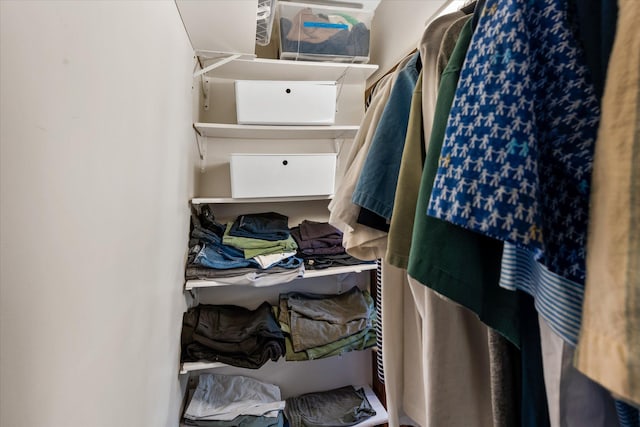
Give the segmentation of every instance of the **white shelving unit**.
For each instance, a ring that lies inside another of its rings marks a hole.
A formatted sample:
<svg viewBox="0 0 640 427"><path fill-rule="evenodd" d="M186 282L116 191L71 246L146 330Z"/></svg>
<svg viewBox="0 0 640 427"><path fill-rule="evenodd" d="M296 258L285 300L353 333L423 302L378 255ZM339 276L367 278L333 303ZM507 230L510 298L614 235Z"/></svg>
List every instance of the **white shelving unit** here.
<svg viewBox="0 0 640 427"><path fill-rule="evenodd" d="M351 139L355 136L360 126L354 125L316 126L279 126L224 124L220 123L195 123L194 126L201 136L215 138L254 139Z"/></svg>
<svg viewBox="0 0 640 427"><path fill-rule="evenodd" d="M195 198L191 200L191 205L210 204L229 204L227 205L246 203L286 203L323 200L330 200L334 197L331 195L327 196L311 196L289 197L280 197L258 198Z"/></svg>
<svg viewBox="0 0 640 427"><path fill-rule="evenodd" d="M234 80L239 78L247 80L288 80L311 81L337 81L346 84L363 82L378 69L378 65L304 61L294 61L254 58L243 56L230 55L226 57L208 58L201 54L199 57L205 71L208 67L216 67L202 74L211 77ZM195 73L200 76L200 71Z"/></svg>
<svg viewBox="0 0 640 427"><path fill-rule="evenodd" d="M313 150L345 153L349 150L337 150L337 144L347 143L356 136L364 109L363 96L367 78L378 69L377 65L318 62L301 62L254 58L245 54L229 54L197 52L202 69L194 73L200 103L198 115L193 125L203 160L201 167L199 195L190 201L192 205L212 204L217 218L230 220L237 214L274 210L289 216L291 226L304 219L325 220L328 216L327 204L334 196L271 197L237 198L228 197L229 176L228 157L233 152L292 152ZM336 124L329 126L271 126L234 124L233 80L269 80L336 81L338 85L338 99L336 107ZM326 390L348 384L361 384L371 381L372 349L354 351L335 357L299 362L289 362L282 358L275 362L270 361L255 371L207 361L181 363L179 373L185 375L211 369L224 374L242 374L279 385L287 396L314 391ZM267 286L230 285L212 280L190 280L185 283L185 291L192 292L199 303L220 304L232 304L254 307L262 301L276 302L279 292L300 291L329 294L341 292L354 285L364 288L370 284L368 272L376 269L376 265L372 263L305 271L304 276L287 283ZM377 415L358 426L372 426L386 423L388 414L370 387L365 387L368 399L376 411Z"/></svg>
<svg viewBox="0 0 640 427"><path fill-rule="evenodd" d="M315 270L306 270L303 276L295 280L298 280L308 278L312 278L332 276L341 274L360 273L364 271L375 270L376 268L376 264L359 264L359 265L335 267L330 267L325 269ZM187 291L199 288L230 286L244 286L242 285L234 285L216 281L214 280L188 280L185 285L185 289Z"/></svg>
<svg viewBox="0 0 640 427"><path fill-rule="evenodd" d="M354 425L353 427L371 427L386 424L388 420L388 415L383 405L375 394L373 390L367 385L355 385L355 388L359 389L360 388L364 389L365 395L367 399L376 413L376 415L360 423ZM181 422L180 427L188 427L186 424L182 423Z"/></svg>

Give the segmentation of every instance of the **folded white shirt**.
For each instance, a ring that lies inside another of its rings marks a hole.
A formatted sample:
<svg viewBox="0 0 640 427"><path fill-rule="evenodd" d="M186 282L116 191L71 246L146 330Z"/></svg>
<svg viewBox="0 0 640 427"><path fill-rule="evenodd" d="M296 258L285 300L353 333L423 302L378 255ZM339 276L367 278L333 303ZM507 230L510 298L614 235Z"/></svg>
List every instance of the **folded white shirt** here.
<svg viewBox="0 0 640 427"><path fill-rule="evenodd" d="M272 417L277 417L279 411L284 409L285 403L281 398L280 390L278 386L258 381L249 377L214 374L202 374L199 378L199 383L185 412L185 418L193 420L231 420L241 415L250 415Z"/></svg>
<svg viewBox="0 0 640 427"><path fill-rule="evenodd" d="M253 257L254 260L260 264L261 268L266 269L272 266L282 260L290 257L295 255L297 253L294 251L291 252L277 253L272 254L260 255Z"/></svg>

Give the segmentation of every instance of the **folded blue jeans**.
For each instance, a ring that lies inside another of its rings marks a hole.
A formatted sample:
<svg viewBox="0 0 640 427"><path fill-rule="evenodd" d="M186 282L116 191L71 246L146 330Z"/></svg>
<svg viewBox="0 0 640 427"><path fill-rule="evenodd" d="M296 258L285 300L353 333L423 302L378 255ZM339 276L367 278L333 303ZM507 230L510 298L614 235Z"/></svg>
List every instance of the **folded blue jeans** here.
<svg viewBox="0 0 640 427"><path fill-rule="evenodd" d="M230 236L260 239L270 241L275 241L284 240L288 238L290 234L288 223L288 217L274 212L269 212L265 213L239 215L233 223L229 232Z"/></svg>

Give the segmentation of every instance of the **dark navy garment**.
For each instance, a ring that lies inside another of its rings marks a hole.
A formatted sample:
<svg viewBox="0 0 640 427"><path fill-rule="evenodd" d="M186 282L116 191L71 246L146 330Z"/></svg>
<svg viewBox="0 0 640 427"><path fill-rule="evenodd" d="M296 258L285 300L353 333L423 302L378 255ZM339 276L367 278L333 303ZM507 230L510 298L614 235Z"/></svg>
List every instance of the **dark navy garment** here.
<svg viewBox="0 0 640 427"><path fill-rule="evenodd" d="M407 130L411 101L419 74L419 53L416 53L407 63L404 69L399 72L379 121L352 198L354 204L363 207L384 218L390 220L392 214L399 171Z"/></svg>
<svg viewBox="0 0 640 427"><path fill-rule="evenodd" d="M229 233L231 236L258 239L271 241L286 240L290 235L290 231L288 225L288 217L278 213L270 212L265 213L247 214L238 216L233 223Z"/></svg>
<svg viewBox="0 0 640 427"><path fill-rule="evenodd" d="M439 167L427 214L527 249L551 271L578 283L584 283L586 235L591 169L594 143L599 120L599 105L592 86L585 77L588 73L582 54L567 21L566 0L488 0L467 54L449 119Z"/></svg>

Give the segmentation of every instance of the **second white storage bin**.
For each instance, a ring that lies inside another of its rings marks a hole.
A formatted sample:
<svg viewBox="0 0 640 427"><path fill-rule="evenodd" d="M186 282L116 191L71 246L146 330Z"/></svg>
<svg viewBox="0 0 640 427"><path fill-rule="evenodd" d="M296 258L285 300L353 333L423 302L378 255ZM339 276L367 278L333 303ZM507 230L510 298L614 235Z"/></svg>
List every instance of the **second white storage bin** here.
<svg viewBox="0 0 640 427"><path fill-rule="evenodd" d="M322 154L231 154L230 166L231 178L231 193L233 198L276 197L313 196L320 195L330 195L334 193L336 162L336 153L324 153Z"/></svg>
<svg viewBox="0 0 640 427"><path fill-rule="evenodd" d="M236 80L235 85L237 124L302 125L330 125L335 123L336 97L336 82L332 81L270 81Z"/></svg>

